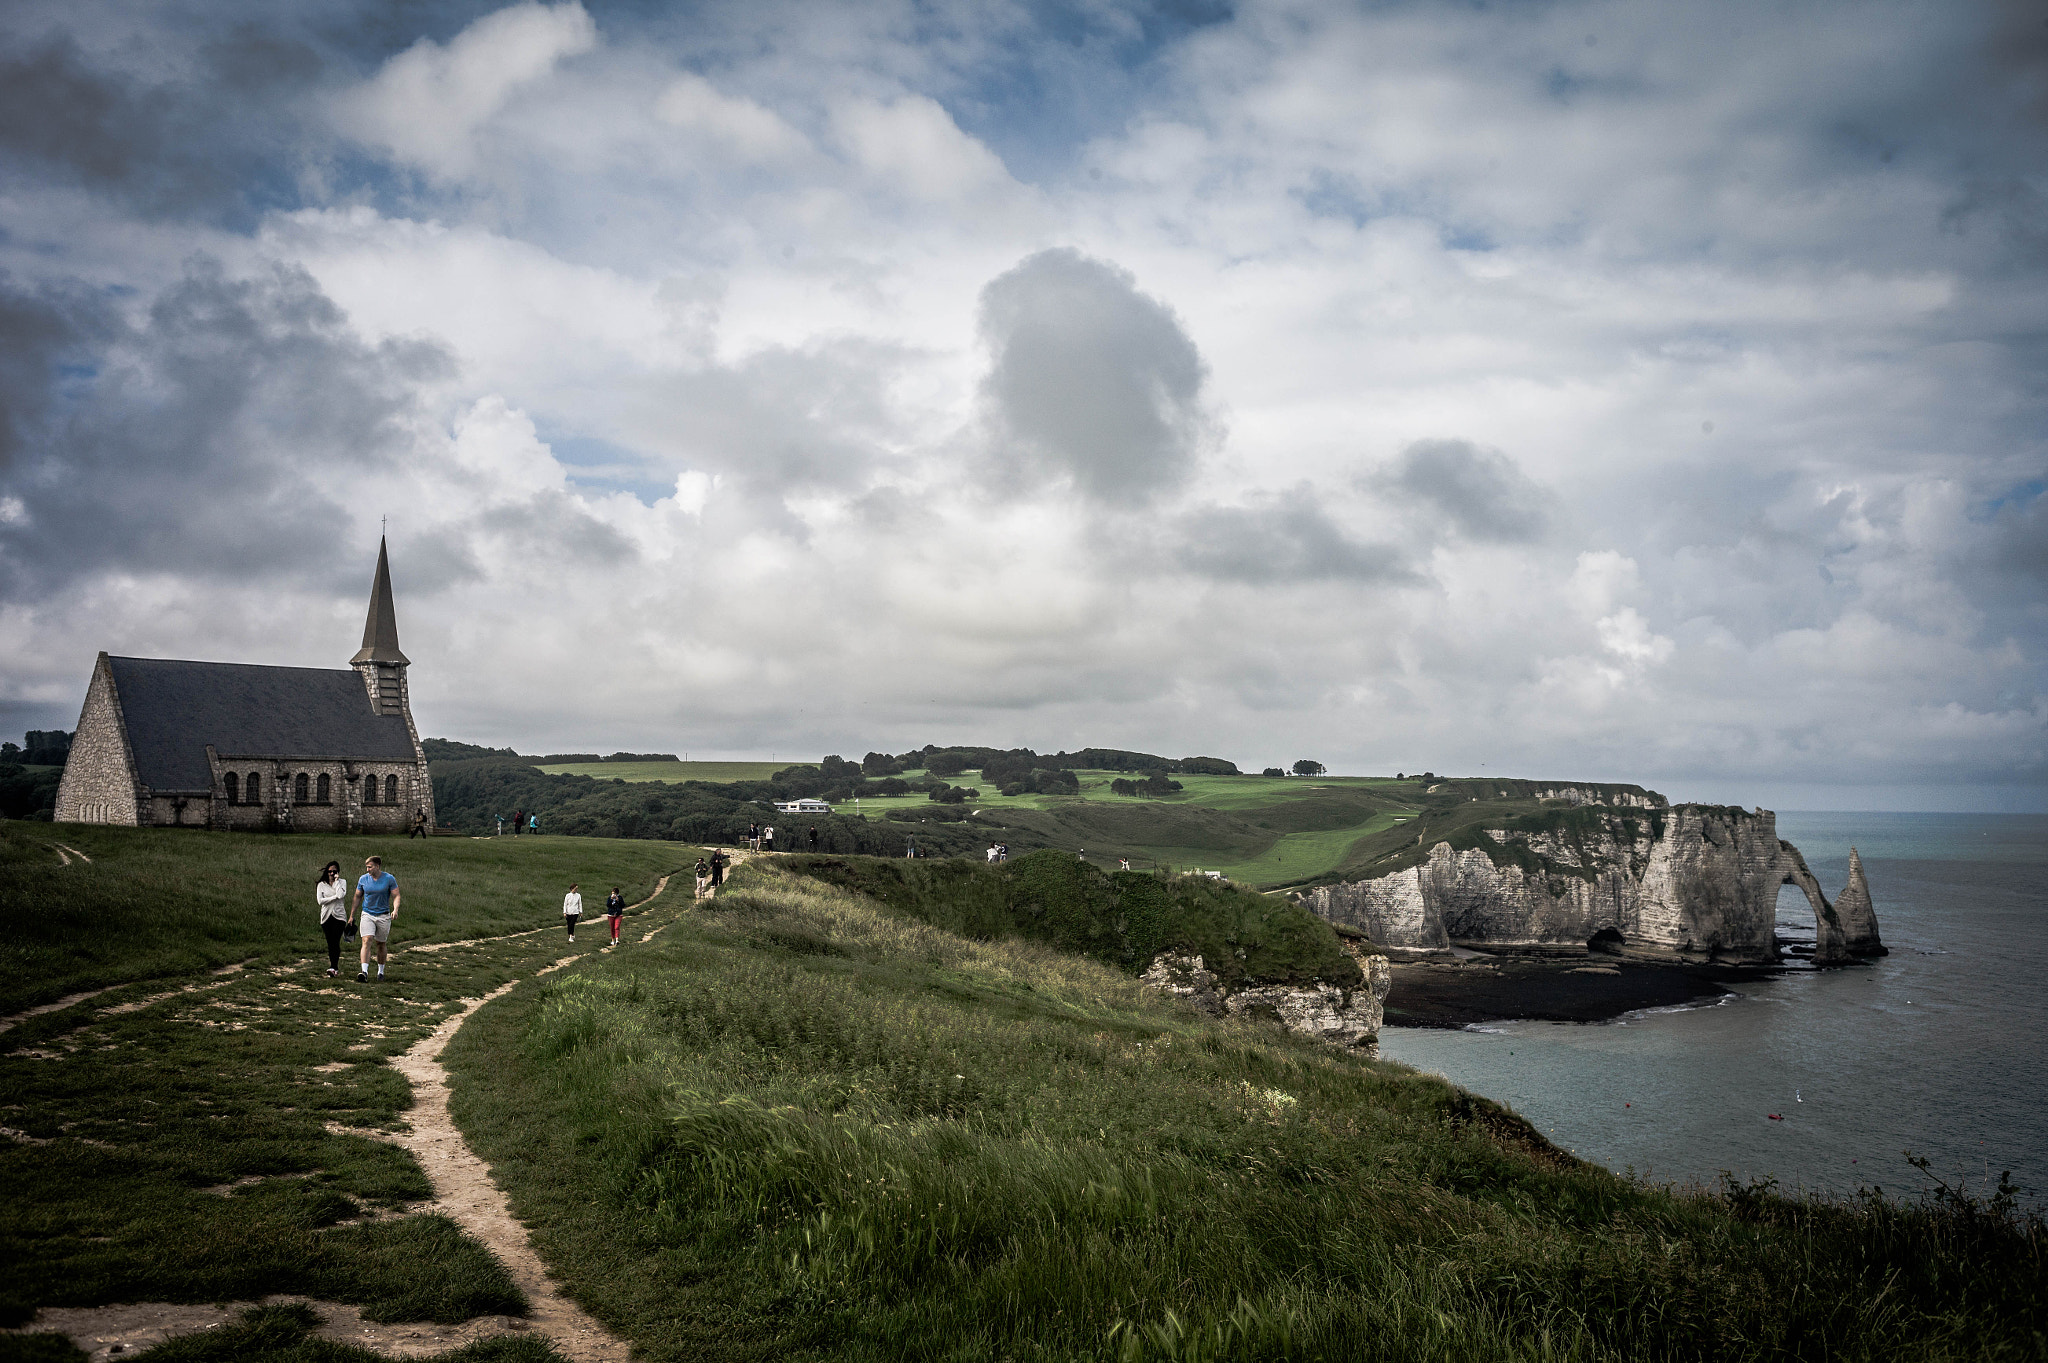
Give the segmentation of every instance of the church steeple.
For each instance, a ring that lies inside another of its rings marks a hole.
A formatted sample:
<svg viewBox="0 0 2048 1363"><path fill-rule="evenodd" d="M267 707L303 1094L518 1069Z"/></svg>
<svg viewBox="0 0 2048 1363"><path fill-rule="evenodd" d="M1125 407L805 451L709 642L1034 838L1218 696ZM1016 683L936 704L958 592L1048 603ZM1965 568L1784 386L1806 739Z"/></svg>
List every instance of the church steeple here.
<svg viewBox="0 0 2048 1363"><path fill-rule="evenodd" d="M385 541L380 537L380 550L361 649L350 659L352 666L368 663L408 665L409 661L400 650L388 561L388 552Z"/></svg>

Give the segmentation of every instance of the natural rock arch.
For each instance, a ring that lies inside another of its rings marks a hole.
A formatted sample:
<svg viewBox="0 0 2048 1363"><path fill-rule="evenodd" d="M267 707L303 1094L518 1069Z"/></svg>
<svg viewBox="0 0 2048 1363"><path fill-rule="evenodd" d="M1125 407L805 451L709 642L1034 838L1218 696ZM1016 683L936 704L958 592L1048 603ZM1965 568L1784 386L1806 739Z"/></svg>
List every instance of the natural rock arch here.
<svg viewBox="0 0 2048 1363"><path fill-rule="evenodd" d="M1859 853L1851 848L1848 881L1839 899L1830 904L1797 848L1781 839L1778 876L1771 886L1796 885L1805 895L1814 912L1816 925L1814 965L1840 965L1862 957L1888 954L1878 937L1877 925Z"/></svg>

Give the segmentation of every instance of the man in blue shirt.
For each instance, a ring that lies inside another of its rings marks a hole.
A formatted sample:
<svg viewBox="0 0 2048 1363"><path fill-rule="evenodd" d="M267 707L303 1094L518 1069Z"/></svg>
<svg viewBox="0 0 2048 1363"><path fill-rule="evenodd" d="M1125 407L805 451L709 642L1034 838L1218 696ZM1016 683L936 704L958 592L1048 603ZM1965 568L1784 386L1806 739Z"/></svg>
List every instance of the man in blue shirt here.
<svg viewBox="0 0 2048 1363"><path fill-rule="evenodd" d="M384 977L390 928L401 902L396 879L383 869L381 858L373 856L366 860L364 873L358 880L355 896L361 940L359 983L369 982L368 967L373 941L376 949L378 980Z"/></svg>

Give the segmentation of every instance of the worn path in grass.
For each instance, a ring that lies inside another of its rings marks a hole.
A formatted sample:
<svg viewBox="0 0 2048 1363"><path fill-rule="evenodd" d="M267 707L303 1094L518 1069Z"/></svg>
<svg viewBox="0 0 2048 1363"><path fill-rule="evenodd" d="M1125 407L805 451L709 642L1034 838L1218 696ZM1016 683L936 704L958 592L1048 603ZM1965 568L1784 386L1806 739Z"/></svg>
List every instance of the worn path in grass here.
<svg viewBox="0 0 2048 1363"><path fill-rule="evenodd" d="M0 1019L8 1035L7 1122L0 1163L10 1156L5 1258L25 1267L36 1257L29 1247L54 1249L49 1271L17 1284L14 1300L45 1307L24 1332L59 1331L96 1359L218 1324L253 1302L307 1301L325 1321L321 1336L399 1356L420 1356L499 1335L543 1336L571 1360L623 1360L627 1349L555 1290L491 1178L449 1123L440 1048L482 1003L581 956L555 959L544 928L394 949L389 981L366 986L326 978L323 959L277 960L245 973L239 963L186 979L156 977L86 992ZM116 1266L116 1283L83 1286L66 1268L67 1252L121 1256L123 1232L144 1240L155 1228L118 1226L124 1166L70 1180L69 1192L51 1192L21 1157L82 1154L112 1166L149 1154L162 1094L115 1078L123 1063L155 1080L188 1091L204 1117L227 1118L256 1093L227 1093L232 1066L150 1061L177 1048L179 1035L261 1051L318 1045L355 1054L260 1057L277 1065L263 1114L230 1130L214 1125L213 1169L159 1168L152 1194L199 1210L193 1238L204 1239L208 1204L232 1216L243 1200L324 1195L329 1205L289 1218L288 1234L332 1224L331 1235L448 1218L495 1254L529 1317L444 1305L395 1313L430 1319L376 1321L375 1285L352 1301L312 1300L293 1272L213 1275L146 1264ZM427 1177L346 1169L345 1152L366 1141L398 1146L413 1156ZM635 928L656 929L690 903L661 879L631 911ZM316 1126L291 1144L270 1130L260 1152L237 1147L232 1139L266 1117L275 1125ZM375 1076L395 1070L410 1092L394 1095ZM305 1092L355 1087L384 1091L352 1094ZM176 1301L141 1301L151 1287ZM126 1100L100 1089L128 1087Z"/></svg>

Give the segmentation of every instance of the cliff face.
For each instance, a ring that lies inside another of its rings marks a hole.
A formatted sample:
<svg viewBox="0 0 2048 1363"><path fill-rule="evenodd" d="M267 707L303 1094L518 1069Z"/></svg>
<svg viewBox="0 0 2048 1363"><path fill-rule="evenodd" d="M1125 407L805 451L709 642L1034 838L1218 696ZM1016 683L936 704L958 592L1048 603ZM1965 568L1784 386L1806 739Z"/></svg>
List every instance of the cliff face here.
<svg viewBox="0 0 2048 1363"><path fill-rule="evenodd" d="M1797 849L1777 837L1773 813L1689 805L1656 810L1652 818L1582 811L1554 828L1487 828L1465 849L1438 842L1421 863L1377 878L1319 888L1301 895L1301 902L1327 920L1356 927L1382 946L1427 950L1452 945L1550 951L1610 950L1640 955L1747 962L1776 961L1775 913L1778 888L1789 882L1803 889L1816 915L1816 964L1833 964L1884 952L1859 857L1852 852L1850 878L1839 904L1830 905Z"/></svg>
<svg viewBox="0 0 2048 1363"><path fill-rule="evenodd" d="M1253 1016L1274 1019L1290 1030L1344 1047L1375 1048L1391 983L1390 964L1385 956L1365 956L1353 951L1365 978L1360 986L1348 989L1321 980L1303 984L1251 984L1235 990L1227 989L1199 955L1169 951L1158 956L1140 978L1145 985L1187 999L1212 1016Z"/></svg>

